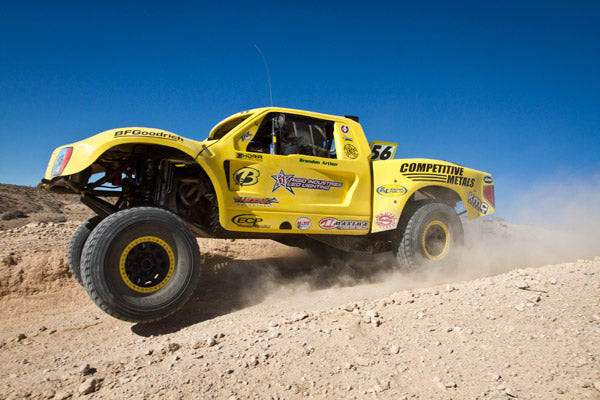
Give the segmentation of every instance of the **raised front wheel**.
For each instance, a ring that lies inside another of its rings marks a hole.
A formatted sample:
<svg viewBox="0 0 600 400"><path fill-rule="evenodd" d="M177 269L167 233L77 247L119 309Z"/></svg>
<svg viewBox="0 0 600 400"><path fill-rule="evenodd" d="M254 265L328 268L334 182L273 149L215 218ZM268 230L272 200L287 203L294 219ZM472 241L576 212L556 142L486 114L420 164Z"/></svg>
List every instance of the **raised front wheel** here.
<svg viewBox="0 0 600 400"><path fill-rule="evenodd" d="M173 213L162 209L141 207L124 210L111 215L103 220L91 233L84 247L81 264L82 280L91 299L102 309L109 314L120 319L135 322L148 322L164 318L179 309L192 295L199 277L200 263L200 253L196 239L185 223Z"/></svg>

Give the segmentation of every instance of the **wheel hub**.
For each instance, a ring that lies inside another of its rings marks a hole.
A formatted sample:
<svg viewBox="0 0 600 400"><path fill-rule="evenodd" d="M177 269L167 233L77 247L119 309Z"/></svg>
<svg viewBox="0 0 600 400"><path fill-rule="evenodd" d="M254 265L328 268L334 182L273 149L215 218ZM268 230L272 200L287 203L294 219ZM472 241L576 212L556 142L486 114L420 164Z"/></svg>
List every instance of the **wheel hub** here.
<svg viewBox="0 0 600 400"><path fill-rule="evenodd" d="M156 237L148 236L144 236L132 241L123 251L120 258L120 275L124 283L133 290L142 293L152 293L157 291L166 285L172 277L175 267L175 258L171 247L164 241Z"/></svg>
<svg viewBox="0 0 600 400"><path fill-rule="evenodd" d="M422 241L422 247L426 257L433 260L440 260L444 258L448 251L450 243L450 235L447 227L442 221L431 221L424 230Z"/></svg>

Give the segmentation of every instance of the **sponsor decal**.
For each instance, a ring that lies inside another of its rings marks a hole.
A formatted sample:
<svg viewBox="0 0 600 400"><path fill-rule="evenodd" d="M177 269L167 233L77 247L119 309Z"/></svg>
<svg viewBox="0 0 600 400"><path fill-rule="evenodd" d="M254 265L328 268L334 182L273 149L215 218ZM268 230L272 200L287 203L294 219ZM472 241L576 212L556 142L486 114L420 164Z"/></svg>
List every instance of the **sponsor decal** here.
<svg viewBox="0 0 600 400"><path fill-rule="evenodd" d="M169 133L159 131L159 132L154 131L132 130L122 130L114 132L114 137L149 137L170 140L174 141L183 142L184 140L183 138L177 135Z"/></svg>
<svg viewBox="0 0 600 400"><path fill-rule="evenodd" d="M254 168L248 167L244 167L234 172L233 177L235 184L242 186L251 186L257 183L260 172Z"/></svg>
<svg viewBox="0 0 600 400"><path fill-rule="evenodd" d="M251 139L251 135L249 131L245 133L241 136L241 140L244 141L249 141Z"/></svg>
<svg viewBox="0 0 600 400"><path fill-rule="evenodd" d="M357 149L354 145L350 144L345 144L344 147L344 152L347 157L351 159L355 159L358 157L359 153Z"/></svg>
<svg viewBox="0 0 600 400"><path fill-rule="evenodd" d="M407 193L407 189L403 186L395 184L387 184L389 185L384 185L380 186L376 189L376 193L383 196L389 196L387 197L397 196L401 196Z"/></svg>
<svg viewBox="0 0 600 400"><path fill-rule="evenodd" d="M328 191L332 188L341 188L344 184L341 182L332 181L317 179L297 177L293 174L285 174L282 168L279 173L271 176L275 181L271 194L280 188L284 188L292 194L295 195L294 189L306 189Z"/></svg>
<svg viewBox="0 0 600 400"><path fill-rule="evenodd" d="M242 159L254 161L262 161L263 159L262 155L258 154L248 153L236 153L236 158L238 159Z"/></svg>
<svg viewBox="0 0 600 400"><path fill-rule="evenodd" d="M481 213L485 215L487 213L488 209L488 204L479 199L474 193L470 192L469 191L468 202L473 208L474 208Z"/></svg>
<svg viewBox="0 0 600 400"><path fill-rule="evenodd" d="M327 161L313 160L300 158L299 161L301 163L313 164L317 165L332 166L338 166L338 163Z"/></svg>
<svg viewBox="0 0 600 400"><path fill-rule="evenodd" d="M271 226L263 225L258 224L264 220L256 215L250 214L242 214L236 216L232 218L232 222L236 225L240 227L249 228L268 228Z"/></svg>
<svg viewBox="0 0 600 400"><path fill-rule="evenodd" d="M486 184L493 184L494 182L492 177L488 175L486 175L485 177L484 175L483 182Z"/></svg>
<svg viewBox="0 0 600 400"><path fill-rule="evenodd" d="M280 202L274 197L255 197L239 196L235 196L233 199L237 206L238 205L255 206L274 207L272 205Z"/></svg>
<svg viewBox="0 0 600 400"><path fill-rule="evenodd" d="M375 218L375 222L377 226L383 229L392 229L396 228L397 224L397 220L395 216L392 214L388 212L378 214Z"/></svg>
<svg viewBox="0 0 600 400"><path fill-rule="evenodd" d="M340 230L367 230L369 225L368 221L350 220L339 220L335 218L331 217L327 217L320 220L319 225L320 229L329 230L335 229Z"/></svg>
<svg viewBox="0 0 600 400"><path fill-rule="evenodd" d="M300 217L302 218L298 218L296 222L296 227L301 230L306 230L310 228L311 227L311 223L310 219L305 217Z"/></svg>
<svg viewBox="0 0 600 400"><path fill-rule="evenodd" d="M469 187L473 187L475 183L475 178L470 178L463 176L464 172L464 167L452 165L447 165L428 163L403 163L400 168L400 173L414 181L424 181L445 183Z"/></svg>
<svg viewBox="0 0 600 400"><path fill-rule="evenodd" d="M341 131L345 134L349 132L349 130L348 126L344 125L341 126Z"/></svg>

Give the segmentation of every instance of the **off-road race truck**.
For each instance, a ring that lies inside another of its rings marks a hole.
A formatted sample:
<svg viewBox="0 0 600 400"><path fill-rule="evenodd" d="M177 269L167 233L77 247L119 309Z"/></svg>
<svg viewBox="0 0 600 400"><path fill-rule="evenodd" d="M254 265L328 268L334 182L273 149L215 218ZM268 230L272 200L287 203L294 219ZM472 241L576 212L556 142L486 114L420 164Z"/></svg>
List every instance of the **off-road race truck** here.
<svg viewBox="0 0 600 400"><path fill-rule="evenodd" d="M372 254L393 251L400 267L411 269L456 262L463 239L463 229L457 210L472 219L494 213L495 204L492 175L449 162L426 159L393 159L397 144L382 142L368 142L357 117L343 117L275 107L268 107L238 113L216 124L205 141L195 141L164 130L136 127L109 130L78 142L57 148L52 155L40 187L48 191L80 194L82 202L98 214L78 228L69 243L68 260L73 277L83 285L91 298L102 310L119 319L136 322L154 321L172 314L190 298L199 278L201 260L197 237L224 238L268 238L291 246L335 252L356 252Z"/></svg>

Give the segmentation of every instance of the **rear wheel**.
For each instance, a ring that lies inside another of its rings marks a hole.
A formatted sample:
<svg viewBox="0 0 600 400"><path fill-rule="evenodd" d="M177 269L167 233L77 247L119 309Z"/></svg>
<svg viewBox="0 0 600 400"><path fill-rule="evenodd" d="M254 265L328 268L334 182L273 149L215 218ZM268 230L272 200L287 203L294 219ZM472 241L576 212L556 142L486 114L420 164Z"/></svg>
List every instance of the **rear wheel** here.
<svg viewBox="0 0 600 400"><path fill-rule="evenodd" d="M83 248L88 238L92 231L103 218L96 216L81 224L74 233L70 241L68 248L67 257L69 268L73 277L79 284L83 285L81 277L81 271L80 267L81 263L81 257Z"/></svg>
<svg viewBox="0 0 600 400"><path fill-rule="evenodd" d="M442 203L416 202L406 210L407 216L401 219L399 226L394 248L395 254L400 265L409 270L440 265L453 266L458 262L460 250L463 244L463 229L460 219L452 207Z"/></svg>
<svg viewBox="0 0 600 400"><path fill-rule="evenodd" d="M120 211L107 217L94 229L84 247L82 259L82 278L85 288L92 299L102 310L119 319L135 322L148 322L161 319L173 313L185 303L193 293L199 277L200 253L196 239L185 223L173 213L162 209L141 207Z"/></svg>

